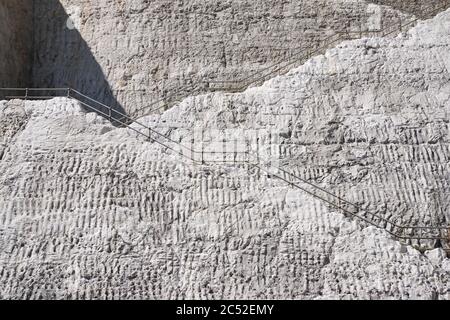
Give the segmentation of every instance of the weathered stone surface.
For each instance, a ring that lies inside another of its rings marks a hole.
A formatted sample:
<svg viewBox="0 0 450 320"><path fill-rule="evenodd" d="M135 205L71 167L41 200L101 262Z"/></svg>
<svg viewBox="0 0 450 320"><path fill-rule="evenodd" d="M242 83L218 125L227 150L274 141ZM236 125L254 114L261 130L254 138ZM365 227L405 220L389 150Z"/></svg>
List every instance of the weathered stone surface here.
<svg viewBox="0 0 450 320"><path fill-rule="evenodd" d="M392 298L447 299L450 288L448 260L437 251L424 254L389 237L385 231L362 224L299 189L290 187L285 182L244 165L207 165L195 165L159 144L142 140L131 130L114 128L105 120L92 113L87 115L73 100L55 99L47 102L0 101L1 119L23 119L24 126L12 125L1 132L8 144L0 163L0 298L244 298L367 299ZM141 119L171 139L189 146L192 137L220 129L222 137L238 133L241 138L257 131L259 156L287 167L300 176L392 219L411 224L446 223L449 203L449 123L450 95L449 78L450 10L394 39L368 39L346 42L285 75L239 94L218 93L191 97L159 116L155 115ZM211 146L216 150L218 141L203 140L194 144L196 150ZM175 148L175 143L161 137L157 140ZM279 135L274 143L268 133Z"/></svg>
<svg viewBox="0 0 450 320"><path fill-rule="evenodd" d="M151 104L162 99L169 101L172 94L181 89L186 91L180 95L186 96L208 79L219 80L238 80L285 58L290 54L318 45L322 40L338 31L377 30L398 20L410 17L388 7L382 7L359 0L303 0L299 1L241 0L212 1L206 0L176 1L134 1L40 0L36 8L36 49L33 76L35 86L71 86L96 98L102 102L111 103L111 95L117 96L118 102L131 114L144 114L153 108ZM69 16L73 21L74 30L66 27ZM110 85L113 92L105 91L106 83Z"/></svg>
<svg viewBox="0 0 450 320"><path fill-rule="evenodd" d="M375 38L345 43L284 76L268 81L263 87L251 89L242 94L210 94L189 99L161 117L150 117L148 121L154 126L180 125L186 128L198 127L203 130L219 129L225 132L258 131L260 135L260 151L277 136L277 150L270 155L270 160L276 157L278 162L297 172L302 177L324 184L339 194L348 195L352 201L366 204L374 211L404 223L440 223L449 218L443 215L449 211L448 147L449 139L448 115L450 91L448 70L450 58L448 50L449 30L444 14L432 24L424 24L392 40ZM406 194L397 188L410 189Z"/></svg>
<svg viewBox="0 0 450 320"><path fill-rule="evenodd" d="M423 14L424 9L431 5L446 5L445 0L430 0L426 1L418 0L366 0L369 2L379 5L385 5L390 6L395 9L415 15L419 17Z"/></svg>

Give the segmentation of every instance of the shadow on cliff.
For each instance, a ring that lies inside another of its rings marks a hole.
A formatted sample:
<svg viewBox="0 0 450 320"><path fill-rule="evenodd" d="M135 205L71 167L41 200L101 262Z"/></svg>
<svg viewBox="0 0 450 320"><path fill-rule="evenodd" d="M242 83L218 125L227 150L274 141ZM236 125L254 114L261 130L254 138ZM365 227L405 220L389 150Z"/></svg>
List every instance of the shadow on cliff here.
<svg viewBox="0 0 450 320"><path fill-rule="evenodd" d="M78 29L83 24L82 9L82 5L68 7L72 12L68 13L59 0L42 0L33 2L33 40L32 83L33 87L61 88L70 87L108 106L121 113L126 114L124 109L115 97L103 70L92 53L88 43L83 38ZM107 113L107 108L94 103L89 103ZM119 119L121 115L112 112L113 119ZM83 102L90 102L84 98ZM96 43L102 42L97 39Z"/></svg>
<svg viewBox="0 0 450 320"><path fill-rule="evenodd" d="M421 0L400 0L402 1L396 0L371 0L367 1L378 5L386 5L391 7L402 12L415 15L420 18L432 18L430 17L422 17L423 10L428 9L432 6L437 6L435 7L443 6L442 12L443 11L450 6L446 5L446 0L429 0L425 1Z"/></svg>

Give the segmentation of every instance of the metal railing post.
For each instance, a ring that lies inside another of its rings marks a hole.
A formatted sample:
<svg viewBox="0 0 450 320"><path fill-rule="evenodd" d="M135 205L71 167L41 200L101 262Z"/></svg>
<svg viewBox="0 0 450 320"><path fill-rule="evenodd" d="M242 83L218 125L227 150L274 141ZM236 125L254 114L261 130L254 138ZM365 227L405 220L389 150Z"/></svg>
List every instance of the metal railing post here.
<svg viewBox="0 0 450 320"><path fill-rule="evenodd" d="M234 154L233 161L235 165L236 163L237 160L236 160L238 156L238 150L237 152L238 146L238 145L236 137L234 137Z"/></svg>
<svg viewBox="0 0 450 320"><path fill-rule="evenodd" d="M191 158L195 165L196 160L195 159L195 153L194 149L195 141L193 136L191 139Z"/></svg>
<svg viewBox="0 0 450 320"><path fill-rule="evenodd" d="M450 242L450 226L443 227L435 226L427 227L421 226L415 227L399 225L369 212L372 217L371 220L367 212L361 215L357 215L359 208L355 205L341 198L340 193L336 202L336 196L317 186L304 181L317 190L330 194L333 200L328 200L323 197L317 195L316 191L310 192L298 186L297 187L331 204L331 205L340 207L344 212L348 212L362 220L385 229L399 239L415 239L419 240L432 239L439 239ZM97 111L104 116L108 116L112 118L112 108L84 95L77 91L70 88L55 88L29 89L31 88L19 89L8 89L10 90L25 90L25 99L34 98L28 94L34 90L49 91L56 92L54 96L58 96L58 92L63 91L67 91L67 97L74 99L93 110ZM256 157L257 162L254 166L258 168L258 176L260 171L259 162L259 146L258 139L256 136L256 154L252 155L249 150L251 150L250 145L246 143L246 149L244 159L247 164L252 164L250 160L252 156ZM297 186L290 177L297 178L292 174L278 167L269 164L269 167L275 168L279 175L280 169L283 174L281 179L294 186ZM158 134L158 132L153 131L150 127L136 121L132 121L148 129L148 138L168 148L173 149L151 138L153 133ZM91 102L107 108L110 112L106 115L98 106L94 107L79 99L93 100ZM222 141L223 153L223 157L224 163L227 159L227 141L224 137ZM197 162L194 154L199 152L194 151L195 139L191 138L191 160ZM234 144L234 163L238 162L237 140L235 137ZM201 164L205 164L203 138L204 132L202 129L202 139ZM357 212L353 213L344 207L351 204ZM145 135L142 131L138 131L127 124L124 125L140 134ZM78 99L72 96L72 91L83 98ZM375 221L375 217L382 220L379 226ZM178 143L180 147L187 148ZM411 235L406 234L411 230ZM123 115L125 119L128 117ZM178 153L182 156L186 155Z"/></svg>
<svg viewBox="0 0 450 320"><path fill-rule="evenodd" d="M344 212L344 213L346 212L342 209L341 200L339 196L338 201L338 208ZM339 192L338 193L339 195Z"/></svg>
<svg viewBox="0 0 450 320"><path fill-rule="evenodd" d="M202 165L205 164L204 159L204 128L202 125L201 136L201 163Z"/></svg>
<svg viewBox="0 0 450 320"><path fill-rule="evenodd" d="M226 140L224 137L222 140L222 159L225 164L226 162L227 156L226 151L227 153L226 149L227 151L226 144Z"/></svg>
<svg viewBox="0 0 450 320"><path fill-rule="evenodd" d="M201 152L201 164L203 165L205 164L204 157L204 144L202 141L201 147L202 145L201 149L202 147Z"/></svg>
<svg viewBox="0 0 450 320"><path fill-rule="evenodd" d="M426 227L422 226L397 225L384 217L374 213L366 212L359 214L361 208L352 203L340 198L336 201L335 196L319 186L308 183L317 191L324 192L330 195L323 201L330 203L327 199L332 198L332 205L342 207L344 211L349 212L348 207L353 205L356 211L354 215L361 220L375 223L376 219L379 219L379 226L387 230L399 238L404 238L421 240L435 238L439 238L450 243L450 226L443 227L437 226ZM25 100L36 98L47 98L53 96L50 94L47 96L39 95L35 97L31 93L38 90L53 92L55 96L59 96L59 92L63 92L67 89L67 97L78 101L83 105L91 109L96 111L104 117L109 117L112 121L112 107L101 103L71 88L45 88L40 89L26 88L11 88L8 90L23 92L25 89ZM152 132L156 135L161 135L158 131L153 131L150 127L139 122L115 110L113 111L123 118L118 118L117 122L146 137L145 128L149 131L148 139L160 144L169 149L175 150L152 138ZM244 89L248 86L268 77L285 69L292 63L287 64L283 61L275 64L275 66L279 66L283 63L283 67L274 70L260 78L261 72L267 72L267 68L242 80L236 81L233 83L241 83L243 86L234 86L239 90ZM246 150L244 156L244 160L247 156L247 163L251 164L254 156L256 159L257 174L260 175L260 171L265 171L260 166L259 143L259 139L257 139L256 146L256 153L251 154L247 149L251 150L250 146L246 144ZM403 22L400 18L398 23L394 22L385 28L384 23L380 32L383 37L394 32L398 26L401 33L412 22ZM332 37L328 37L324 46L330 45L340 40L344 40L351 37L348 29L344 32L335 33ZM302 61L305 50L308 58L323 48L311 49L312 48L303 49L297 54L293 53L291 56L303 55L301 57L292 62ZM445 5L430 6L423 11L423 16L428 16L444 6ZM290 173L284 172L283 179L290 184L296 186L293 182L296 179L301 179ZM194 140L192 137L191 142L191 160L195 162ZM128 124L135 123L144 127L144 131L135 129ZM223 143L223 158L226 162L226 142L224 138ZM263 167L270 167L278 171L281 169L271 164L264 164ZM171 140L178 147L188 149L185 145ZM204 164L204 146L202 141L201 159ZM362 24L360 21L359 32L360 37L363 37ZM234 160L235 164L238 154L235 145ZM158 101L158 106L161 102L164 108L166 98ZM188 158L188 153L179 152L180 155ZM72 92L77 95L78 99L71 95ZM105 114L104 107L108 109L108 114ZM211 87L211 83L207 82L207 87ZM308 192L317 196L316 192ZM450 1L444 1L448 5ZM298 186L297 187L307 192L307 191ZM372 219L368 218L371 213ZM254 79L256 75L259 79ZM436 237L436 231L439 233ZM181 93L185 94L186 90ZM369 30L366 34L370 34ZM294 53L294 50L289 51ZM91 106L96 104L96 107ZM91 101L90 103L85 101Z"/></svg>

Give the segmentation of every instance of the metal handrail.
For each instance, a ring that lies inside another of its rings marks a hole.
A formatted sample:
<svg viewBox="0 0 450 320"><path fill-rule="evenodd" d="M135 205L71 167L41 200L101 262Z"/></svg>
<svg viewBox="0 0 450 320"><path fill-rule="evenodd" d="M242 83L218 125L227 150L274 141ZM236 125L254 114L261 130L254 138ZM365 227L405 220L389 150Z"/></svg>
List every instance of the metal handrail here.
<svg viewBox="0 0 450 320"><path fill-rule="evenodd" d="M173 140L148 126L140 122L132 120L129 116L106 105L74 89L68 88L0 88L0 91L25 91L25 96L7 96L7 98L15 97L16 98L34 99L34 96L29 96L28 92L62 92L65 94L57 96L66 97L75 100L85 107L98 113L111 121L115 121L150 140L179 155L186 158L195 163L203 165L210 163L243 163L258 169L287 183L363 221L375 227L384 229L390 234L400 240L441 240L450 241L450 226L416 226L400 225L372 212L368 212L372 219L366 218L358 213L362 212L360 206L338 196L317 185L299 177L287 171L283 168L269 164L269 169L265 168L259 161L259 157L247 151L242 153L248 156L248 158L254 157L257 159L255 164L250 160L222 161L204 161L203 154L209 153L204 151L197 151ZM189 152L192 156L187 155L166 144L159 141L152 137L152 132ZM337 203L305 188L294 182L295 178L296 179L333 198ZM86 99L92 103L107 109L108 113L103 112L100 108L94 106L81 100L80 97ZM135 123L147 130L148 134L132 127L129 123ZM424 235L424 231L432 232L437 230L438 236L428 235ZM202 160L198 161L192 155L202 153ZM290 176L291 180L271 171L281 172L285 175ZM114 113L120 115L122 118L116 119L111 115ZM356 212L344 207L346 205L356 208ZM225 154L226 152L215 151L210 154ZM412 231L413 235L406 235L406 231ZM122 122L123 118L131 122ZM397 228L399 232L392 231ZM36 96L48 98L48 96ZM391 226L391 231L387 228ZM379 220L378 224L375 218ZM75 95L79 95L78 99ZM384 226L380 223L384 222ZM53 98L56 96L49 96Z"/></svg>
<svg viewBox="0 0 450 320"><path fill-rule="evenodd" d="M404 28L417 22L421 18L415 18L407 23L394 23L380 30L341 31L337 31L320 42L326 43L317 48L311 47L306 49L299 47L290 49L290 51L300 49L300 51L289 56L287 64L285 58L269 66L255 72L239 80L213 80L201 82L202 86L193 84L186 87L181 87L176 91L133 112L129 117L134 120L143 115L153 113L161 110L180 98L180 94L188 93L182 96L193 95L201 92L203 87L206 91L230 91L237 92L245 90L248 87L274 75L300 61L304 61L308 59L337 42L352 39L351 34L361 35L366 34L377 34L385 37L395 32L402 31ZM427 8L430 10L425 9L421 16L429 15L444 8L450 4L450 0L446 0L445 4L437 5L432 5ZM277 68L262 76L260 75L272 68ZM301 57L291 61L291 57L302 55ZM214 88L219 83L223 87ZM257 75L256 79L250 80ZM331 41L334 37L338 37Z"/></svg>
<svg viewBox="0 0 450 320"><path fill-rule="evenodd" d="M20 96L6 96L7 99L49 99L57 97L65 97L73 99L89 109L98 113L112 122L116 122L146 137L146 138L161 144L157 140L152 137L152 134L159 136L173 143L177 144L186 151L196 154L222 154L217 151L201 151L195 150L177 142L170 138L146 125L139 121L133 119L127 115L117 110L86 95L75 89L69 88L0 88L0 91L24 91L26 95ZM64 95L56 95L50 96L46 95L32 96L28 94L35 91L43 92L47 91L52 92L64 92ZM86 99L95 104L107 109L108 113L103 112L102 110L84 102L78 97L76 95ZM138 125L149 133L148 135L130 126L130 123L134 123ZM119 118L113 116L113 114L120 116ZM240 154L244 154L246 152L237 152ZM195 159L190 158L188 159L196 161ZM163 144L164 147L171 148Z"/></svg>
<svg viewBox="0 0 450 320"><path fill-rule="evenodd" d="M262 167L260 163L255 164L247 160L242 161L229 161L233 163L246 163L275 177L329 204L378 228L382 228L392 235L399 239L408 240L450 240L450 226L410 226L400 225L374 213L369 213L373 220L357 214L361 211L359 206L340 197L324 189L281 168L271 165L270 167L302 182L330 196L339 202L338 204L304 188L292 181L285 178ZM174 152L196 163L204 165L203 154L225 154L221 152L197 151L173 140L157 131L125 114L114 109L74 89L68 88L2 88L0 91L25 91L25 96L10 96L6 98L46 99L55 97L41 95L31 96L29 92L41 92L48 91L57 92L62 91L68 93L64 96L77 101L87 108L92 110L109 119L118 123ZM307 53L300 58L287 62L283 60L252 74L246 78L236 81L211 81L207 83L209 88L212 83L233 84L243 84L233 90L243 90L250 85L255 83L282 70L303 59L308 59L318 52L341 40L348 40L350 34L364 34L371 33L386 36L398 31L403 31L404 28L417 22L420 19L416 18L405 24L394 24L381 30L373 31L337 32L325 39L326 44L318 48L305 50L292 56ZM153 133L179 146L192 154L202 154L202 161L197 160L153 138ZM182 92L186 92L187 88L182 88L176 92L151 104L154 105L166 101L171 98L176 97ZM450 2L447 0L444 4L436 6L430 6L430 12L424 14L430 14L445 8ZM108 110L108 114L74 96L77 95ZM132 122L147 130L148 134L129 126ZM423 236L424 231L438 231L439 236ZM358 210L354 212L341 206L341 202ZM417 236L405 235L406 231L418 232ZM266 74L260 74L274 67L278 68ZM163 108L166 104L150 110L152 112ZM402 231L397 232L387 229L388 226ZM208 161L208 163L223 163L228 161ZM249 157L254 155L247 152L242 152ZM338 37L332 41L328 41L337 35ZM113 117L113 114L121 117ZM375 218L381 222L375 222ZM251 78L258 75L256 79ZM384 228L380 223L384 223Z"/></svg>

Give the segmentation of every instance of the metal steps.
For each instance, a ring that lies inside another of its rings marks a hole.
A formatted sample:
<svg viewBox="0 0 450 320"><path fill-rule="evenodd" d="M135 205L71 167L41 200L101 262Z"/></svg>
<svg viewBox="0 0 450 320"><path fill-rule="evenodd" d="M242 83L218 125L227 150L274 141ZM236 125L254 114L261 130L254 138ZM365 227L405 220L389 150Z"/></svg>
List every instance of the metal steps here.
<svg viewBox="0 0 450 320"><path fill-rule="evenodd" d="M331 48L344 41L359 39L365 37L385 37L406 31L417 24L418 21L429 18L442 11L450 6L450 0L446 0L444 3L436 4L425 7L420 17L416 17L387 26L380 30L368 31L364 30L356 31L345 31L337 32L323 40L321 44L316 47L311 47L307 49L295 48L291 48L292 53L288 59L283 59L244 78L236 80L211 80L181 88L172 94L146 106L130 114L131 119L136 119L139 117L163 110L171 106L186 97L209 92L221 92L236 93L241 92L250 87L260 85L264 82L279 75L286 73L293 68L303 64L308 60L317 55L325 53L327 49Z"/></svg>
<svg viewBox="0 0 450 320"><path fill-rule="evenodd" d="M290 58L281 60L276 63L242 79L237 80L211 81L207 82L206 85L210 91L240 92L250 87L260 85L267 80L284 73L297 66L301 65L314 56L319 54L323 54L326 50L333 47L338 43L349 40L359 39L365 37L386 37L398 33L405 32L416 25L418 21L432 17L450 6L450 0L447 0L443 3L431 5L425 8L420 16L403 21L387 26L381 30L369 31L362 30L353 32L347 31L337 32L321 42L324 44L314 47L300 50L292 49L293 53Z"/></svg>
<svg viewBox="0 0 450 320"><path fill-rule="evenodd" d="M246 151L243 160L237 161L205 161L205 151L198 151L174 141L144 124L136 120L136 114L144 115L165 108L174 102L182 99L186 96L207 90L212 92L216 91L239 92L244 90L249 86L258 84L281 73L290 69L295 65L303 62L338 42L368 35L385 36L405 30L415 24L420 19L416 18L411 21L388 27L380 31L352 33L348 32L338 33L326 39L326 44L317 49L304 51L294 54L295 58L280 62L238 81L223 81L209 82L196 86L181 89L174 94L139 110L132 116L126 115L71 88L6 88L0 89L0 93L10 93L4 95L8 99L47 99L57 97L65 97L76 100L87 109L96 112L109 120L115 125L126 127L145 137L145 139L159 144L165 148L199 165L221 164L230 163L247 165L259 169L267 174L283 181L289 185L313 196L348 215L354 217L363 222L385 230L398 240L417 246L421 249L425 249L422 243L428 246L434 246L438 241L450 255L450 226L419 226L399 225L373 212L368 211L324 189L289 172L287 168L278 167L268 164L261 163L258 156ZM444 9L450 5L450 0L439 6L425 9L422 17L429 16ZM218 152L208 152L212 154L217 154Z"/></svg>
<svg viewBox="0 0 450 320"><path fill-rule="evenodd" d="M207 152L203 150L197 150L181 144L140 122L132 119L128 116L83 94L76 90L69 88L41 89L17 88L0 89L1 92L17 92L22 91L23 95L6 95L7 98L34 99L45 99L57 97L66 97L77 101L87 109L94 111L118 125L124 126L145 137L147 141L152 141L175 153L197 165L207 166L214 164L244 164L251 168L255 168L286 183L290 186L298 189L341 211L346 215L356 218L360 221L385 230L396 239L405 243L414 245L422 250L435 248L437 241L450 255L450 226L420 226L400 225L373 212L364 210L358 205L332 193L323 188L304 179L290 172L288 168L275 166L269 162L263 163L258 155L248 151L243 152L239 155L233 154L234 161L226 160L225 152L217 151ZM206 155L224 154L223 160L216 160L208 161ZM35 94L40 92L46 94ZM54 95L49 95L50 91Z"/></svg>

